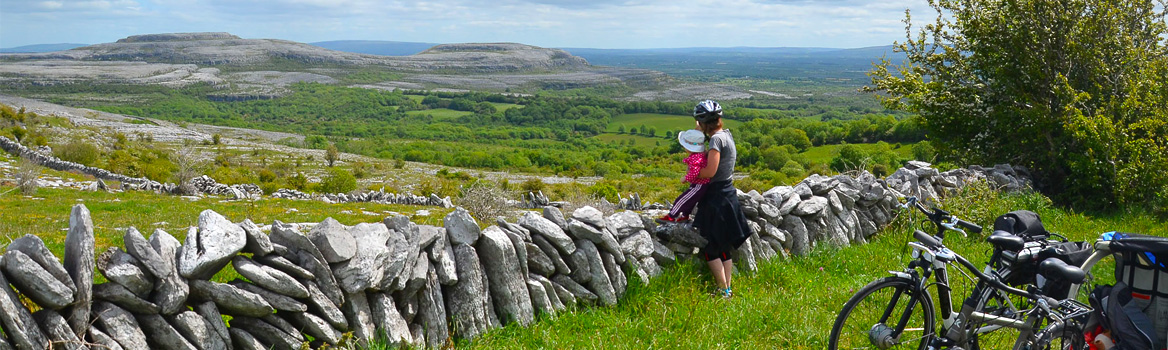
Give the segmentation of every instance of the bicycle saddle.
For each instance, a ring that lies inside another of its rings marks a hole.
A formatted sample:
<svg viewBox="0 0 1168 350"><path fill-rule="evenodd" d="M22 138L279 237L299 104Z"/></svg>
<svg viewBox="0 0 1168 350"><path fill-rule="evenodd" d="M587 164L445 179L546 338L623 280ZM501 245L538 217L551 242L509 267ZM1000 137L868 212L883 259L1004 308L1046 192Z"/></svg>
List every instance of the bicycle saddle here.
<svg viewBox="0 0 1168 350"><path fill-rule="evenodd" d="M995 230L990 236L986 238L986 241L992 245L1000 249L1012 251L1018 251L1024 248L1025 242L1024 238L1001 230Z"/></svg>
<svg viewBox="0 0 1168 350"><path fill-rule="evenodd" d="M1086 272L1078 267L1072 266L1057 258L1050 258L1041 262L1039 266L1039 270L1042 275L1052 279L1060 279L1068 281L1075 284L1080 284L1086 279Z"/></svg>

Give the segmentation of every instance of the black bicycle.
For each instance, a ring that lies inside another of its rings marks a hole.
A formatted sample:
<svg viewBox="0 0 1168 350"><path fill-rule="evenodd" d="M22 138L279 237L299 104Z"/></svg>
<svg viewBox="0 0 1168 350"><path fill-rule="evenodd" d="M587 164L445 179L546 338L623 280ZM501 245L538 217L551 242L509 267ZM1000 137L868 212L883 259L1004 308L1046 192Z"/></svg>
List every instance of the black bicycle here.
<svg viewBox="0 0 1168 350"><path fill-rule="evenodd" d="M981 233L981 226L963 220L941 209L927 209L912 196L901 208L915 208L937 227L934 235L917 230L912 233L917 242L907 243L912 249L912 259L904 271L890 271L892 275L872 282L857 292L844 306L833 325L828 349L1004 349L1084 349L1085 345L1080 323L1092 311L1088 305L1072 299L1061 300L1045 295L1041 289L1029 284L1026 290L1015 288L1003 282L1003 277L1019 272L1010 269L1023 265L1008 266L1003 272L990 263L981 272L968 260L943 245L946 230L964 233L964 229ZM952 262L964 267L978 282L972 294L961 306L961 310L954 311L947 267ZM1066 285L1082 283L1086 276L1084 271L1057 258L1042 260L1034 273L1052 281L1066 281ZM1025 249L1027 242L1024 237L1007 234L995 234L986 239L996 249L992 261ZM1001 339L990 339L994 332L1005 328L1017 330ZM929 292L930 287L936 287L936 299Z"/></svg>

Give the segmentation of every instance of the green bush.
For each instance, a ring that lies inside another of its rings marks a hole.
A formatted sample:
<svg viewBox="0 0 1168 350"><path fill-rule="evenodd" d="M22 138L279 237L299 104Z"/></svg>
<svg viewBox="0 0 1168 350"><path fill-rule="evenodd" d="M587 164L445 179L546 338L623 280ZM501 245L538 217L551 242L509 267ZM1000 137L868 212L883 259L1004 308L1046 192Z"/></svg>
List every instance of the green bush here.
<svg viewBox="0 0 1168 350"><path fill-rule="evenodd" d="M346 193L351 192L357 189L357 184L356 179L349 171L339 168L334 167L328 169L328 175L324 177L319 185L320 191L326 193Z"/></svg>
<svg viewBox="0 0 1168 350"><path fill-rule="evenodd" d="M53 148L54 155L62 160L76 163L88 166L94 166L100 155L100 150L90 142L75 139L67 143Z"/></svg>
<svg viewBox="0 0 1168 350"><path fill-rule="evenodd" d="M589 195L599 198L603 198L611 202L615 202L619 201L618 190L611 184L602 181L594 184L588 187L588 191Z"/></svg>

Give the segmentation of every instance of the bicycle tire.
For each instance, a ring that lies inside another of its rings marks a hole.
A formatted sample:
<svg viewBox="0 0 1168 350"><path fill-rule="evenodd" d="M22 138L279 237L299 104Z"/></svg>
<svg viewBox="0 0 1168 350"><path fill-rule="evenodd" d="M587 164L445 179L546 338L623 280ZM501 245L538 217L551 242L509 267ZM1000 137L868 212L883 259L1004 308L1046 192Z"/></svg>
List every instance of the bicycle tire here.
<svg viewBox="0 0 1168 350"><path fill-rule="evenodd" d="M900 277L887 277L869 283L850 298L841 311L833 325L829 341L828 350L873 349L925 349L934 337L935 322L933 304L926 290L918 290L912 279ZM909 316L902 332L894 338L892 336L901 318L905 315L905 310Z"/></svg>
<svg viewBox="0 0 1168 350"><path fill-rule="evenodd" d="M1067 323L1063 323L1060 327L1056 327L1045 329L1038 334L1036 343L1034 349L1041 350L1083 350L1088 348L1081 324L1069 319Z"/></svg>
<svg viewBox="0 0 1168 350"><path fill-rule="evenodd" d="M1008 319L1018 322L1025 322L1026 314L1026 308L1030 307L1028 300L1019 296L1010 295L999 291L983 283L979 283L979 286L975 289L980 295L973 311ZM977 332L978 328L991 326L985 322L975 322L971 320L964 329L969 335L966 344L959 344L963 348L972 350L991 349L1008 349L1013 347L1021 332L1014 328L1004 327L989 331Z"/></svg>

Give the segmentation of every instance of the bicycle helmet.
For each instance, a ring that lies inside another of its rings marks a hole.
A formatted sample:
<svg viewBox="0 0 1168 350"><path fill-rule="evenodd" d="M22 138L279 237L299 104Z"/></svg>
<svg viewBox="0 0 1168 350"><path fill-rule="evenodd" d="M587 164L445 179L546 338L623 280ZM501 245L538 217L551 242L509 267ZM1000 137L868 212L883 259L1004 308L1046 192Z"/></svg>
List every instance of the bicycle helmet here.
<svg viewBox="0 0 1168 350"><path fill-rule="evenodd" d="M716 120L722 116L722 108L718 103L712 100L704 100L696 105L693 112L694 119L702 123L705 123Z"/></svg>

